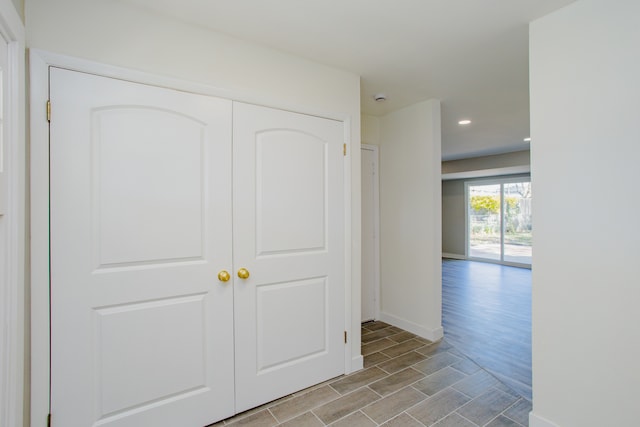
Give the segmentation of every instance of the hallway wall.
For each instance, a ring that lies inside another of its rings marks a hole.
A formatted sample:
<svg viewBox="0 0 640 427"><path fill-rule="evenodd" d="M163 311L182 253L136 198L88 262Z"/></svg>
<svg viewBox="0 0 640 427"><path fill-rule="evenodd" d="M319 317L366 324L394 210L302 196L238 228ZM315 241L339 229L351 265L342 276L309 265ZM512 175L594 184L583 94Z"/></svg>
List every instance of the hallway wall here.
<svg viewBox="0 0 640 427"><path fill-rule="evenodd" d="M533 331L533 410L530 427L590 427L638 425L638 388L640 372L637 366L640 357L639 310L640 293L637 270L640 248L636 227L640 205L638 196L640 146L638 136L640 58L638 54L640 2L633 0L581 0L530 24L532 174L536 195L534 208Z"/></svg>

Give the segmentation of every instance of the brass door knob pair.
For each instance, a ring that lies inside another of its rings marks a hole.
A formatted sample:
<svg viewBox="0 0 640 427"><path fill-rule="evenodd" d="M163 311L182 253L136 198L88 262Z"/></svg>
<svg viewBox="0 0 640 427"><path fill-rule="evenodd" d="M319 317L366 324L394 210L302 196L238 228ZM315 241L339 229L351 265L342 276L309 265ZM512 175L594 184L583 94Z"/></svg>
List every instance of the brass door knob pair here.
<svg viewBox="0 0 640 427"><path fill-rule="evenodd" d="M218 279L223 282L226 282L230 280L231 276L226 270L223 270L218 273ZM241 279L248 279L250 275L249 271L248 270L244 268L240 268L237 273L238 277Z"/></svg>

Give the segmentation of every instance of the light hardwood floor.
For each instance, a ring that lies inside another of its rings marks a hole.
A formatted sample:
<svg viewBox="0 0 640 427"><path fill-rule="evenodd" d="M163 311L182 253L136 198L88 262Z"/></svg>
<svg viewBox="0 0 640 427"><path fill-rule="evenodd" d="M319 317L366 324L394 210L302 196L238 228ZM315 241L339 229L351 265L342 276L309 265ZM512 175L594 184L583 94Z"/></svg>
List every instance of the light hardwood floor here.
<svg viewBox="0 0 640 427"><path fill-rule="evenodd" d="M523 396L531 400L531 270L527 269L479 262L456 260L443 260L443 324L446 340L463 353Z"/></svg>

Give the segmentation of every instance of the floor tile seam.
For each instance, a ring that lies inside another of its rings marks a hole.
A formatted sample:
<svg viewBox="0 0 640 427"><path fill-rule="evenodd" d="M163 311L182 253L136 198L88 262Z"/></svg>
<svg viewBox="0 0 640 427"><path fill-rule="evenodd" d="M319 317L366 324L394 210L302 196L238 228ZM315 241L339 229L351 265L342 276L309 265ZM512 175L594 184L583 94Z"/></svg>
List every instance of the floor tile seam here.
<svg viewBox="0 0 640 427"><path fill-rule="evenodd" d="M506 411L511 408L511 407L506 409L499 415L501 415L513 422L517 424L518 426L523 427L524 427L524 425L510 417L506 414Z"/></svg>
<svg viewBox="0 0 640 427"><path fill-rule="evenodd" d="M394 420L404 415L408 417L412 420L416 422L421 426L426 426L423 423L411 415L407 412L408 410L413 408L413 407L397 414L391 418L387 420L382 423L376 423L377 426L381 426Z"/></svg>
<svg viewBox="0 0 640 427"><path fill-rule="evenodd" d="M379 399L375 401L377 401L381 399L385 397L383 396L379 393L374 390L367 385L368 386L364 386L366 387L371 391L377 395L378 397L379 395ZM370 402L373 403L375 402Z"/></svg>
<svg viewBox="0 0 640 427"><path fill-rule="evenodd" d="M386 375L382 376L382 377L371 380L365 384L363 384L358 387L357 388L346 393L342 393L333 387L333 384L329 384L332 390L333 390L340 395L340 397L348 395L355 391L356 391L364 387L367 387L372 384L379 381L387 378L393 374L386 373L388 372L381 368L376 366L379 370L386 374ZM371 366L370 368L366 368L368 369L372 368Z"/></svg>
<svg viewBox="0 0 640 427"><path fill-rule="evenodd" d="M383 337L376 340L366 343L363 344L363 346L365 346L370 345L379 341L386 340L384 339L389 340L387 337ZM398 344L394 342L391 342L393 343L386 347L383 347L382 349L375 352L373 353L380 352L383 350ZM373 354L372 352L371 354Z"/></svg>
<svg viewBox="0 0 640 427"><path fill-rule="evenodd" d="M389 333L389 335L384 335L379 337L379 338L371 340L371 341L366 342L362 341L367 338L367 335L382 331L384 330L379 330L377 331L371 332L366 334L362 334L361 337L361 342L367 343L374 342L381 339L387 338L395 342L398 342L389 337L393 337L391 336L397 335L397 333Z"/></svg>
<svg viewBox="0 0 640 427"><path fill-rule="evenodd" d="M387 374L385 377L379 378L382 379L383 379L400 371L392 372L390 372L386 370L380 366L377 365L374 367ZM383 363L390 362L394 359L392 359L382 362ZM373 380L372 382L378 381L379 379L375 379L377 380ZM399 370L402 371L403 369ZM369 369L368 367L367 369Z"/></svg>
<svg viewBox="0 0 640 427"><path fill-rule="evenodd" d="M502 415L502 413L499 413L494 417L483 424L482 425L481 427L485 427L494 421Z"/></svg>
<svg viewBox="0 0 640 427"><path fill-rule="evenodd" d="M386 337L393 341L397 344L401 344L408 341L412 339L415 339L413 338L406 339L402 341L397 341L393 338L391 337L393 336L388 336L390 337Z"/></svg>
<svg viewBox="0 0 640 427"><path fill-rule="evenodd" d="M309 410L310 411L306 411L315 417L321 424L326 426L326 425L313 411Z"/></svg>
<svg viewBox="0 0 640 427"><path fill-rule="evenodd" d="M474 396L472 396L466 393L465 392L454 387L455 384L450 386L456 391L470 398L469 402L465 403L466 404L462 406L465 406L478 398L482 396L492 389L493 389L502 393L508 396L510 396L510 395L501 390L497 389L493 385L485 388L478 394ZM519 397L511 396L517 399L515 400L519 400Z"/></svg>
<svg viewBox="0 0 640 427"><path fill-rule="evenodd" d="M510 417L505 413L517 405L522 400L529 402L528 401L527 399L523 397L518 397L520 398L516 398L515 402L514 402L506 408L500 413L510 420L517 423L518 425L522 425L522 424Z"/></svg>
<svg viewBox="0 0 640 427"><path fill-rule="evenodd" d="M360 409L366 416L366 413L362 410L386 398L398 393L403 390L407 388L411 388L416 391L425 396L423 399L407 408L406 408L401 412L386 420L381 423L377 423L374 419L373 421L378 425L381 425L388 422L404 413L407 413L408 416L407 410L408 411L421 404L431 397L431 396L413 387L414 382L413 384L404 387L389 395L383 397L377 401L370 404Z"/></svg>
<svg viewBox="0 0 640 427"><path fill-rule="evenodd" d="M319 419L322 424L326 426L328 425L332 425L345 418L357 412L362 410L365 406L360 406L342 417L338 419L333 421L331 424L327 424L319 418L319 417L314 411L325 404L323 404L316 407L305 412L311 412L315 417ZM384 398L383 396L371 389L367 386L363 386L345 395L338 397L341 398L353 393L366 387L367 388L376 395L378 396L378 399L370 403L371 404L379 401ZM324 403L327 404L332 402L338 399L336 399ZM290 418L292 419L296 417ZM301 415L303 414L298 414Z"/></svg>
<svg viewBox="0 0 640 427"><path fill-rule="evenodd" d="M392 396L393 396L408 388L411 388L421 394L425 396L425 397L420 403L429 398L430 396L427 394L419 390L412 386L416 383L415 382L413 383L405 386L391 393L381 397L381 398L364 406L359 409L362 410ZM408 407L405 411L409 409ZM414 404L412 407L415 406Z"/></svg>
<svg viewBox="0 0 640 427"><path fill-rule="evenodd" d="M494 374L477 362L471 357L464 352L460 351L455 345L449 342L449 343L452 347L457 349L462 355L475 364L483 371L492 376L495 380L504 385L511 390L517 395L524 398L525 397L521 395L514 390L502 381Z"/></svg>
<svg viewBox="0 0 640 427"><path fill-rule="evenodd" d="M249 409L240 413L232 415L232 416L222 421L224 422L224 425L232 425L242 420L246 419L267 409L266 404L264 404L257 407Z"/></svg>
<svg viewBox="0 0 640 427"><path fill-rule="evenodd" d="M339 396L335 399L330 400L323 403L312 408L308 409L308 411L312 411L317 409L320 407L335 401L341 398L346 397L365 388L377 395L378 397L376 400L369 403L366 406L368 406L381 400L387 396L382 396L377 392L369 387L370 383L357 388L350 392ZM360 410L365 407L364 405L357 409ZM296 417L292 417L287 420L291 419Z"/></svg>
<svg viewBox="0 0 640 427"><path fill-rule="evenodd" d="M415 349L411 349L405 352L399 354L395 356L392 356L384 352L384 350L387 350L392 347L386 347L378 351L391 359L390 361L397 358L405 355L410 352L414 352L423 347L419 347ZM430 357L431 356L423 355L424 356Z"/></svg>
<svg viewBox="0 0 640 427"><path fill-rule="evenodd" d="M366 385L367 387L378 382L386 379L392 376L400 373L405 371L409 369L413 370L416 373L423 376L421 378L407 385L412 385L418 381L424 378L425 376L423 373L418 370L412 368L412 367L409 367L402 369L399 371L389 374L384 377L375 380ZM383 372L387 372L383 370L385 369L380 368Z"/></svg>
<svg viewBox="0 0 640 427"><path fill-rule="evenodd" d="M532 389L532 386L524 383L523 382L508 376L492 372L489 368L481 368L495 378L499 382L503 384L519 396L531 402L531 400L524 396L519 393L507 384L502 379L501 381L500 376L504 377L513 382L527 389Z"/></svg>
<svg viewBox="0 0 640 427"><path fill-rule="evenodd" d="M275 415L273 412L271 412L270 408L266 408L266 410L273 418L276 422L276 424L274 427L282 424L285 421L280 421ZM304 414L300 414L297 416L305 414L303 413Z"/></svg>
<svg viewBox="0 0 640 427"><path fill-rule="evenodd" d="M403 353L401 353L395 356L392 356L386 353L384 353L384 350L388 350L392 347L395 347L400 345L409 341L410 340L408 340L401 343L396 343L392 346L381 349L380 352L384 354L389 357L394 358L398 357L410 351L414 351L416 349L412 349L407 351ZM421 346L422 347L417 347L419 348L423 347Z"/></svg>
<svg viewBox="0 0 640 427"><path fill-rule="evenodd" d="M422 359L410 365L406 366L403 367L397 370L392 372L384 369L384 368L380 366L375 366L379 369L384 372L388 374L389 376L402 371L409 368L412 368L417 364L423 361L428 360L426 359ZM420 373L419 369L413 369L419 371ZM392 361L388 361L386 362L390 362Z"/></svg>
<svg viewBox="0 0 640 427"><path fill-rule="evenodd" d="M452 365L449 365L448 367L466 376L464 377L467 378L473 375L483 368L478 366L478 370L470 374L466 373L461 370L457 368ZM458 363L457 361L456 363Z"/></svg>
<svg viewBox="0 0 640 427"><path fill-rule="evenodd" d="M404 413L409 417L414 420L419 424L423 426L425 426L425 424L421 422L421 421L414 417L409 413L407 411L409 410L406 410L402 413ZM400 413L398 416L401 415Z"/></svg>
<svg viewBox="0 0 640 427"><path fill-rule="evenodd" d="M377 426L381 425L378 423L366 414L366 413L361 410L365 408L363 407L358 410L366 417L366 418L370 420Z"/></svg>
<svg viewBox="0 0 640 427"><path fill-rule="evenodd" d="M518 426L522 427L522 425L516 421L504 415L504 411L495 416L495 417L483 424L481 427L485 427L487 426L497 419L502 416L514 422Z"/></svg>
<svg viewBox="0 0 640 427"><path fill-rule="evenodd" d="M334 383L347 377L349 375L342 374L342 375L325 381L321 383L313 385L304 389L291 394L290 396L293 398L301 397L307 395L307 394L318 390L326 386L330 386ZM286 401L291 399L287 399ZM278 401L273 401L276 402Z"/></svg>
<svg viewBox="0 0 640 427"><path fill-rule="evenodd" d="M462 394L462 395L471 399L473 399L473 397L468 395L452 386L456 384L469 378L471 376L467 375L466 376L462 378L451 384L449 384L443 388L428 396L430 396L430 397L435 395L447 389L452 389L452 391L458 392ZM430 377L426 377L422 379L426 379ZM439 370L435 373L440 372ZM425 394L427 393L420 391Z"/></svg>
<svg viewBox="0 0 640 427"><path fill-rule="evenodd" d="M270 410L274 407L265 408L269 410L276 420L281 424L289 421L307 412L312 412L312 410L316 409L326 404L328 404L348 395L349 393L343 395L338 392L329 385L328 385L335 393L336 391L337 396L335 396L331 399L314 405L313 407L307 408L304 412L296 414L287 418L281 420ZM357 391L357 389L353 391ZM306 394L300 396L304 396Z"/></svg>
<svg viewBox="0 0 640 427"><path fill-rule="evenodd" d="M468 419L458 412L478 399L483 396L492 389L501 393L507 396L514 397L492 386L477 396L473 397L469 401L457 408L456 408L454 412L466 419ZM520 398L514 398L517 400L514 402L495 416L481 426L485 426L499 416L505 411L512 407ZM477 425L478 424L468 420ZM462 394L466 394L461 392Z"/></svg>
<svg viewBox="0 0 640 427"><path fill-rule="evenodd" d="M441 367L435 371L429 374L427 374L423 372L418 369L416 369L424 375L424 378L427 378L435 374L440 372L445 369L449 367L451 367L451 365L447 365L442 367ZM470 375L462 373L468 377ZM456 363L458 362L454 362L452 363ZM454 369L453 367L452 369Z"/></svg>
<svg viewBox="0 0 640 427"><path fill-rule="evenodd" d="M466 404L457 408L447 415L448 416L454 413L462 418L467 421L471 423L472 425L480 427L478 424L472 421L463 415L458 412L458 410L462 408L464 406L466 406Z"/></svg>
<svg viewBox="0 0 640 427"><path fill-rule="evenodd" d="M378 400L374 401L364 407L371 405L372 405L409 387L426 396L423 400L412 406L412 407L417 405L423 402L433 396L423 392L419 390L415 387L415 384L425 378L423 375L423 377L411 383L410 383L391 393L386 395L381 395L374 390L370 388L369 389L381 397ZM406 412L409 408L405 409ZM365 408L363 407L361 409Z"/></svg>

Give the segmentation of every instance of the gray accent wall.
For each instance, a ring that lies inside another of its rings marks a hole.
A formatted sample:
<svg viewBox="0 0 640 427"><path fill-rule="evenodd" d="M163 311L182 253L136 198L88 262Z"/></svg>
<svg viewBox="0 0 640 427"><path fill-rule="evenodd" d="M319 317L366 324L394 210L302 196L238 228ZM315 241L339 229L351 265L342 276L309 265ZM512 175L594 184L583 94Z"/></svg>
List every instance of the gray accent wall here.
<svg viewBox="0 0 640 427"><path fill-rule="evenodd" d="M444 255L451 254L465 257L465 207L464 180L442 181L442 251Z"/></svg>

